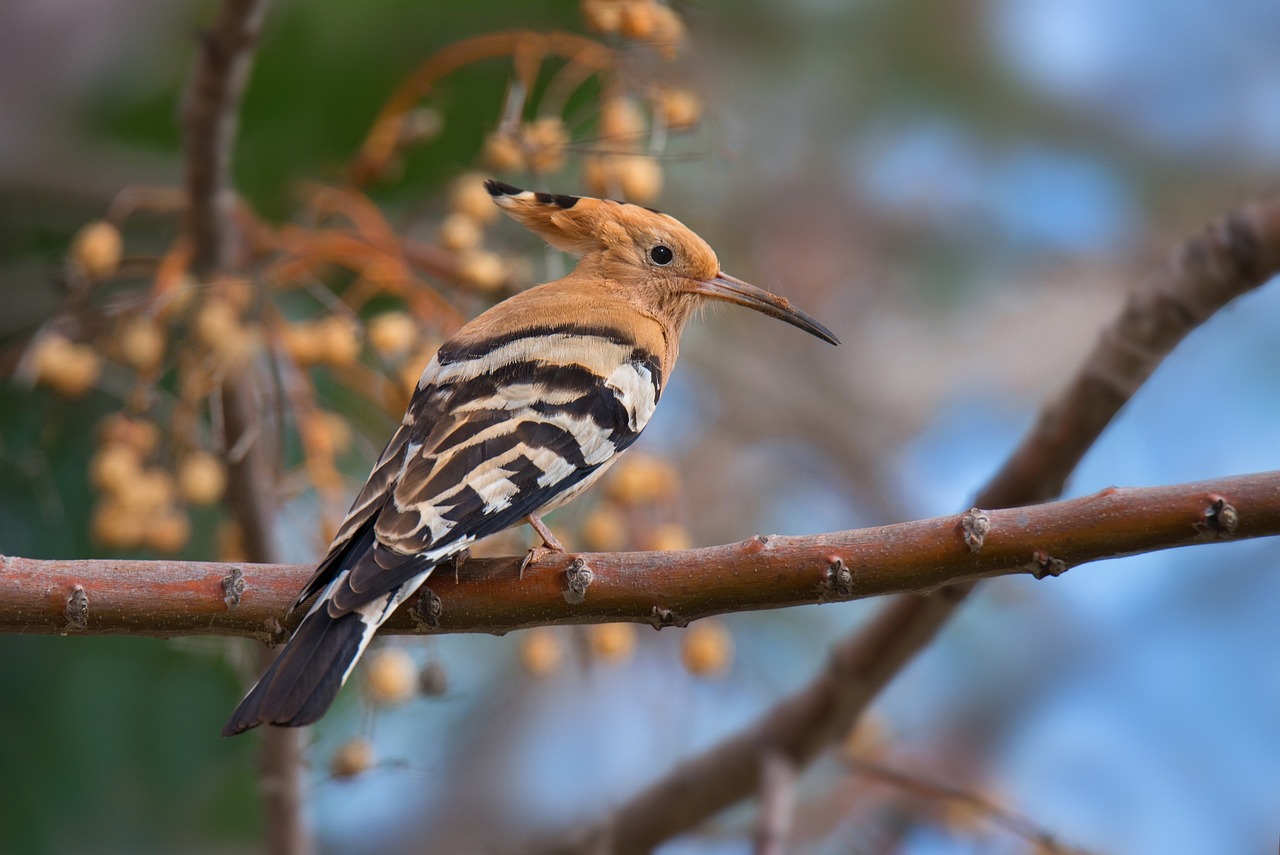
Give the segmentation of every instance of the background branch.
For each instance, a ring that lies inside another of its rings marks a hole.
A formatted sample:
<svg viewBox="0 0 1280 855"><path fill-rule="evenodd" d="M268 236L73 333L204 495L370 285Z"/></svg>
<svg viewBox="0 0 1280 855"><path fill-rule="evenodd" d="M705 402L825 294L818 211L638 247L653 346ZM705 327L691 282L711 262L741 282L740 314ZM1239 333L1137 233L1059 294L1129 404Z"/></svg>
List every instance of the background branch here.
<svg viewBox="0 0 1280 855"><path fill-rule="evenodd" d="M635 621L664 626L719 613L861 598L889 593L927 591L956 581L1019 573L1044 577L1090 561L1187 545L1280 534L1280 471L1163 487L1111 489L1087 497L1017 509L987 511L808 537L756 537L736 544L671 552L574 554L533 565L519 578L519 557L469 560L455 577L444 567L428 582L431 593L406 604L385 628L397 632L503 632L542 624ZM128 560L45 561L7 557L0 566L0 631L161 635L201 634L246 635L279 642L288 633L287 609L314 569L311 565L260 565ZM67 605L73 597L84 604L79 622L69 623ZM580 602L573 592L585 582Z"/></svg>
<svg viewBox="0 0 1280 855"><path fill-rule="evenodd" d="M183 109L185 182L187 205L184 233L191 246L192 272L205 277L239 267L240 239L233 214L235 199L230 172L240 107L267 5L266 0L223 0L212 28L203 36ZM238 450L227 458L227 505L240 530L246 555L252 562L278 561L274 537L275 479L255 413L253 366L228 377L220 393L228 448ZM266 819L266 850L277 855L306 855L315 848L304 817L305 789L302 734L298 730L270 728L262 736L260 779ZM261 669L269 665L277 653L267 648L258 658Z"/></svg>

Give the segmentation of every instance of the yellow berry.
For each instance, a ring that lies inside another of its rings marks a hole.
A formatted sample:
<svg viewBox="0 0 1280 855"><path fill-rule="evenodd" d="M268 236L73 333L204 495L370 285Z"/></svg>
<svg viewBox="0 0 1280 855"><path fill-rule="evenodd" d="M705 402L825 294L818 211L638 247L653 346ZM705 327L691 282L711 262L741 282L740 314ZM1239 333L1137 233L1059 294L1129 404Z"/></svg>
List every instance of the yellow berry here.
<svg viewBox="0 0 1280 855"><path fill-rule="evenodd" d="M193 324L193 329L198 342L213 350L223 344L227 338L235 333L240 327L240 315L230 301L216 298L206 299L197 311Z"/></svg>
<svg viewBox="0 0 1280 855"><path fill-rule="evenodd" d="M628 539L627 527L624 515L616 508L609 504L598 504L584 520L581 532L582 541L587 549L598 552L609 552L625 549Z"/></svg>
<svg viewBox="0 0 1280 855"><path fill-rule="evenodd" d="M402 356L414 345L418 333L416 321L407 313L402 311L390 311L376 315L367 322L366 335L372 349L382 357L390 359Z"/></svg>
<svg viewBox="0 0 1280 855"><path fill-rule="evenodd" d="M625 661L633 655L636 644L636 630L634 624L624 623L611 623L591 625L588 630L590 647L594 655L601 660L611 662Z"/></svg>
<svg viewBox="0 0 1280 855"><path fill-rule="evenodd" d="M675 523L667 523L656 526L647 539L646 548L657 551L669 551L687 549L691 547L691 540L687 531L683 526Z"/></svg>
<svg viewBox="0 0 1280 855"><path fill-rule="evenodd" d="M656 158L646 156L637 155L617 158L616 165L618 183L626 200L639 203L651 201L657 198L663 188L663 176L661 167Z"/></svg>
<svg viewBox="0 0 1280 855"><path fill-rule="evenodd" d="M682 660L685 667L690 673L699 676L713 676L725 673L732 663L734 648L732 636L723 624L713 619L708 619L695 623L689 627L682 638Z"/></svg>
<svg viewBox="0 0 1280 855"><path fill-rule="evenodd" d="M101 375L102 365L96 351L86 345L72 342L57 333L50 333L40 337L33 346L32 361L37 381L67 397L77 397L92 388Z"/></svg>
<svg viewBox="0 0 1280 855"><path fill-rule="evenodd" d="M650 455L633 453L629 456L625 456L616 467L608 486L608 495L623 505L632 505L656 502L674 495L678 486L678 477L673 467L663 459Z"/></svg>
<svg viewBox="0 0 1280 855"><path fill-rule="evenodd" d="M559 633L550 627L535 627L524 633L521 641L520 652L521 661L526 669L535 676L544 676L555 670L564 658L564 647Z"/></svg>
<svg viewBox="0 0 1280 855"><path fill-rule="evenodd" d="M341 745L331 757L329 767L331 775L336 778L350 778L366 772L375 765L376 754L372 743L367 739L360 737L354 737Z"/></svg>
<svg viewBox="0 0 1280 855"><path fill-rule="evenodd" d="M480 244L483 234L480 226L476 220L465 214L455 212L444 219L439 228L440 243L449 250L460 251L473 249Z"/></svg>
<svg viewBox="0 0 1280 855"><path fill-rule="evenodd" d="M493 222L499 216L499 209L484 185L484 176L478 173L466 173L454 180L450 187L449 202L454 212L464 215L481 224Z"/></svg>
<svg viewBox="0 0 1280 855"><path fill-rule="evenodd" d="M91 279L101 279L114 275L122 258L123 246L121 234L115 226L105 221L96 221L87 224L78 231L73 240L70 253L73 264Z"/></svg>
<svg viewBox="0 0 1280 855"><path fill-rule="evenodd" d="M92 539L99 545L108 549L128 549L137 547L142 542L148 523L143 516L120 502L111 499L97 503L94 508L90 525Z"/></svg>
<svg viewBox="0 0 1280 855"><path fill-rule="evenodd" d="M494 253L483 251L472 251L460 257L458 270L459 276L463 281L484 292L494 292L507 281L507 268L501 257Z"/></svg>
<svg viewBox="0 0 1280 855"><path fill-rule="evenodd" d="M144 537L145 544L152 549L159 552L172 553L180 550L189 542L191 529L189 518L185 513L175 508L169 508L159 515L148 520Z"/></svg>
<svg viewBox="0 0 1280 855"><path fill-rule="evenodd" d="M655 4L652 9L652 28L646 39L651 44L667 59L673 59L677 56L685 38L686 30L684 23L677 12L669 6Z"/></svg>
<svg viewBox="0 0 1280 855"><path fill-rule="evenodd" d="M646 121L640 108L634 98L627 96L619 96L606 99L601 106L600 129L601 136L609 140L636 142L642 138L646 129Z"/></svg>
<svg viewBox="0 0 1280 855"><path fill-rule="evenodd" d="M334 366L346 366L354 362L360 353L360 342L354 325L349 319L335 315L330 315L317 322L321 345L322 362Z"/></svg>
<svg viewBox="0 0 1280 855"><path fill-rule="evenodd" d="M401 647L383 647L373 653L368 659L365 688L369 699L373 704L381 706L390 706L404 703L413 697L417 688L417 669L411 655Z"/></svg>
<svg viewBox="0 0 1280 855"><path fill-rule="evenodd" d="M663 186L662 168L655 158L642 155L609 155L598 157L589 157L583 159L583 180L589 191L600 197L620 196L630 201L641 203L651 201L659 195Z"/></svg>
<svg viewBox="0 0 1280 855"><path fill-rule="evenodd" d="M351 427L343 417L335 413L321 410L317 411L306 418L301 425L303 442L309 453L324 457L332 457L345 453L350 447L352 439Z"/></svg>
<svg viewBox="0 0 1280 855"><path fill-rule="evenodd" d="M316 324L305 322L300 322L286 325L283 332L283 342L285 350L300 366L309 366L320 362L323 358L325 342Z"/></svg>
<svg viewBox="0 0 1280 855"><path fill-rule="evenodd" d="M617 0L582 0L579 8L588 29L603 34L613 34L618 32L621 25L622 4Z"/></svg>
<svg viewBox="0 0 1280 855"><path fill-rule="evenodd" d="M197 451L186 455L179 466L178 475L178 483L182 497L192 505L211 505L220 500L225 492L227 476L222 461L211 453Z"/></svg>
<svg viewBox="0 0 1280 855"><path fill-rule="evenodd" d="M635 39L646 39L652 35L656 26L655 17L655 4L650 0L623 0L620 16L619 32L625 37Z"/></svg>
<svg viewBox="0 0 1280 855"><path fill-rule="evenodd" d="M158 427L155 423L140 419L133 419L121 413L115 413L103 419L99 426L100 435L104 443L118 443L132 447L143 457L152 453L158 445L160 436Z"/></svg>
<svg viewBox="0 0 1280 855"><path fill-rule="evenodd" d="M242 368L251 361L258 348L259 342L259 331L255 328L237 324L221 339L217 343L210 346L211 351L217 356L222 365L231 368Z"/></svg>
<svg viewBox="0 0 1280 855"><path fill-rule="evenodd" d="M108 442L99 447L91 459L89 468L91 484L103 492L117 493L121 491L136 478L141 471L141 457L137 449L132 446L117 442Z"/></svg>
<svg viewBox="0 0 1280 855"><path fill-rule="evenodd" d="M50 386L56 391L68 397L77 397L92 388L101 375L102 365L99 356L91 347L81 344L73 344L61 365L60 369L49 375L48 380Z"/></svg>
<svg viewBox="0 0 1280 855"><path fill-rule="evenodd" d="M165 276L164 281L158 280L153 287L161 297L158 305L166 315L182 314L189 308L200 289L200 284L196 277L188 273Z"/></svg>
<svg viewBox="0 0 1280 855"><path fill-rule="evenodd" d="M119 499L125 506L139 513L152 513L173 503L176 497L176 485L172 475L165 470L154 466L143 470L119 492Z"/></svg>
<svg viewBox="0 0 1280 855"><path fill-rule="evenodd" d="M179 360L178 375L179 394L183 401L194 404L211 394L217 384L212 368L204 359L185 358L189 355L185 355Z"/></svg>
<svg viewBox="0 0 1280 855"><path fill-rule="evenodd" d="M660 92L657 101L659 110L666 125L673 129L684 129L694 126L700 121L703 109L701 99L692 91L685 89L670 89Z"/></svg>
<svg viewBox="0 0 1280 855"><path fill-rule="evenodd" d="M524 155L519 142L509 135L501 132L494 132L486 138L483 148L483 159L488 166L496 171L503 172L517 171L524 168L525 164Z"/></svg>
<svg viewBox="0 0 1280 855"><path fill-rule="evenodd" d="M151 320L140 318L136 318L128 322L121 330L119 338L120 349L124 362L140 372L147 373L154 371L160 364L164 356L166 345L166 337L163 328Z"/></svg>
<svg viewBox="0 0 1280 855"><path fill-rule="evenodd" d="M546 173L558 171L564 164L569 135L564 123L559 117L545 116L525 125L522 131L522 139L525 149L525 156L529 169L535 172Z"/></svg>
<svg viewBox="0 0 1280 855"><path fill-rule="evenodd" d="M589 156L582 159L582 177L583 183L589 193L600 198L610 198L620 195L615 187L616 183L613 178L612 157L606 156Z"/></svg>
<svg viewBox="0 0 1280 855"><path fill-rule="evenodd" d="M48 375L59 369L73 346L72 342L64 336L58 333L50 332L40 336L32 343L29 357L37 380L43 382Z"/></svg>

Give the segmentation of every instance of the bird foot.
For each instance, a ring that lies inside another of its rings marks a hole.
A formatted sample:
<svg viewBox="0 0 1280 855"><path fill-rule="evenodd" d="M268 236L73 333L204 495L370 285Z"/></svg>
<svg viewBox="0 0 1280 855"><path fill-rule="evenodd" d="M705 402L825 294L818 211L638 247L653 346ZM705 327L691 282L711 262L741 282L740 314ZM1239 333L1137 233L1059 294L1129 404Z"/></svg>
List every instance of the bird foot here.
<svg viewBox="0 0 1280 855"><path fill-rule="evenodd" d="M540 546L534 546L528 549L519 567L519 578L522 579L526 568L532 565L540 562L551 556L562 555L567 551L562 547L558 547L547 544Z"/></svg>
<svg viewBox="0 0 1280 855"><path fill-rule="evenodd" d="M525 569L532 564L538 563L550 555L566 553L566 549L542 521L539 515L531 514L526 517L527 521L543 541L543 545L531 547L526 554L519 567L519 578L522 579Z"/></svg>

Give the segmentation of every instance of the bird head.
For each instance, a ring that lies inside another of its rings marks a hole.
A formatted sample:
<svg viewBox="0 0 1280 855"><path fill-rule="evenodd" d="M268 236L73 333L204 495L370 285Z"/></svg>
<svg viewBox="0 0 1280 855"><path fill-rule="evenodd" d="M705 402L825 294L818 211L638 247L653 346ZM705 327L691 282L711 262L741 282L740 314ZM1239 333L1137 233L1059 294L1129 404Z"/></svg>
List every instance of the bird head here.
<svg viewBox="0 0 1280 855"><path fill-rule="evenodd" d="M574 274L576 279L598 281L607 287L627 289L627 296L679 328L699 304L707 300L720 300L744 306L796 326L834 345L839 340L824 326L783 298L724 273L714 252L704 240L673 217L638 205L600 199L529 191L489 179L484 184L497 204L516 220L553 247L583 258Z"/></svg>

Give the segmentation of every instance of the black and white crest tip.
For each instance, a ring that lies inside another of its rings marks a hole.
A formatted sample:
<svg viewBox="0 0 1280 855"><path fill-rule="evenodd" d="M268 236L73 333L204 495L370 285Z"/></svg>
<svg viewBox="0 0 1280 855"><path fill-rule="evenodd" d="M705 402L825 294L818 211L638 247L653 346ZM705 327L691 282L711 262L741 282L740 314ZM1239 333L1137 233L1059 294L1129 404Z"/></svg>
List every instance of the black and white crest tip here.
<svg viewBox="0 0 1280 855"><path fill-rule="evenodd" d="M544 205L554 205L563 209L571 209L580 201L580 197L564 194L555 194L540 192L528 191L503 182L492 179L485 179L485 186L492 197L507 196L528 200L533 199Z"/></svg>

